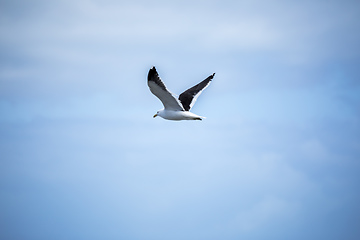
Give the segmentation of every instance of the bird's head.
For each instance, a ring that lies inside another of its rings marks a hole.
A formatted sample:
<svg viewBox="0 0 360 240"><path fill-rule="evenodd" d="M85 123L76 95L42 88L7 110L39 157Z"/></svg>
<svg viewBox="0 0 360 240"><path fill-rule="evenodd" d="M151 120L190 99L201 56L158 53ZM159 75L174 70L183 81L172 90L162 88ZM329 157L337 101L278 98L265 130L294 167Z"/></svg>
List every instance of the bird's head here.
<svg viewBox="0 0 360 240"><path fill-rule="evenodd" d="M157 113L152 117L154 118L158 116L159 115L159 111L157 111Z"/></svg>

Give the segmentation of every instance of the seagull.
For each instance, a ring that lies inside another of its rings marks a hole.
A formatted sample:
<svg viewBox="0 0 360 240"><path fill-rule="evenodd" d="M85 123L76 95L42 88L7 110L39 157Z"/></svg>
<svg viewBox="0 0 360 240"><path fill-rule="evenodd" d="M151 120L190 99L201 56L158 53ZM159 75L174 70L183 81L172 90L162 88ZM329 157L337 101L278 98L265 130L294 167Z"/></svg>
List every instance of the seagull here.
<svg viewBox="0 0 360 240"><path fill-rule="evenodd" d="M167 89L165 85L160 78L158 73L155 67L153 67L149 70L148 77L148 85L151 92L157 97L158 97L164 106L164 109L160 110L153 116L154 118L158 116L168 120L202 120L204 117L199 116L189 111L193 106L196 100L203 90L209 85L215 74L214 73L198 84L190 88L179 95L179 98L177 98Z"/></svg>

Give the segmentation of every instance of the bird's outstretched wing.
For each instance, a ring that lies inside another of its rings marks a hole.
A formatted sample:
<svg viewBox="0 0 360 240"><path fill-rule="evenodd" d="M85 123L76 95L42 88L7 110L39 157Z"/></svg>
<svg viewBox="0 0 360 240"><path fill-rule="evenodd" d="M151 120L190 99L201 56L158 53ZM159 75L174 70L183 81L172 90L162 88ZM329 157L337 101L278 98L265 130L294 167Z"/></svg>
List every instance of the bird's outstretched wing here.
<svg viewBox="0 0 360 240"><path fill-rule="evenodd" d="M213 74L208 77L204 80L198 84L192 87L180 94L179 99L185 111L189 111L192 108L196 101L198 97L205 88L209 85L215 74L214 72Z"/></svg>
<svg viewBox="0 0 360 240"><path fill-rule="evenodd" d="M148 85L151 92L157 97L158 97L163 104L165 109L170 110L180 111L184 111L184 110L181 104L166 87L160 78L157 72L155 67L153 67L149 70L148 77Z"/></svg>

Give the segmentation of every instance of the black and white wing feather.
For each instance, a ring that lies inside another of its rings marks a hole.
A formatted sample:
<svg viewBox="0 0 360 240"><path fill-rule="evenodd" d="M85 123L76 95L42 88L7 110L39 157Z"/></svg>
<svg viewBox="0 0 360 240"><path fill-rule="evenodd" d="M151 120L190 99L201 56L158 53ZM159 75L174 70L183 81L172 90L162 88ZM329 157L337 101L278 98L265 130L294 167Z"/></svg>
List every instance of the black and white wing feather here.
<svg viewBox="0 0 360 240"><path fill-rule="evenodd" d="M148 77L148 85L150 89L151 92L157 97L158 97L163 104L165 109L170 110L180 111L184 111L184 110L181 104L176 97L174 97L172 93L167 89L165 85L160 78L154 66L149 70Z"/></svg>
<svg viewBox="0 0 360 240"><path fill-rule="evenodd" d="M185 111L189 111L192 108L196 101L198 97L205 88L209 85L215 74L214 72L213 74L198 84L192 87L180 94L179 99Z"/></svg>

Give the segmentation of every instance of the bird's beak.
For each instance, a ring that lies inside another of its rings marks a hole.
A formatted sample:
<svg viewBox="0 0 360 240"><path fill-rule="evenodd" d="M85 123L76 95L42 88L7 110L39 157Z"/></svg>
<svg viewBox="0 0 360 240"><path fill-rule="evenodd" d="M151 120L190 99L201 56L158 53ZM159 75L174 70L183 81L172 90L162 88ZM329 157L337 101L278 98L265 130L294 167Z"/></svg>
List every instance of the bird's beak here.
<svg viewBox="0 0 360 240"><path fill-rule="evenodd" d="M153 117L154 118L158 116L156 113Z"/></svg>

